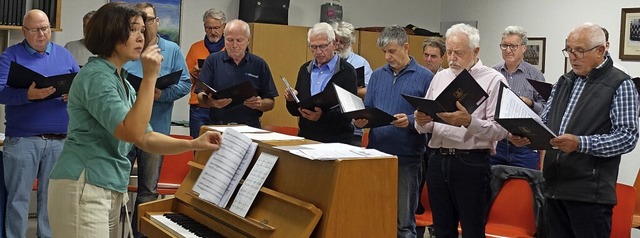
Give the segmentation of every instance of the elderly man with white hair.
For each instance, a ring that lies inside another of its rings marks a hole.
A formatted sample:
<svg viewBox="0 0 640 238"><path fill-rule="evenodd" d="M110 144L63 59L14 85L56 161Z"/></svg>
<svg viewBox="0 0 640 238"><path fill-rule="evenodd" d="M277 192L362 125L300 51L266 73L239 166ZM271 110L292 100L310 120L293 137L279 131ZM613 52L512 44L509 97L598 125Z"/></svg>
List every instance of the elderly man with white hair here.
<svg viewBox="0 0 640 238"><path fill-rule="evenodd" d="M461 71L466 69L482 88L489 94L488 99L470 114L460 103L456 103L458 110L454 112L444 112L437 115L447 123L434 122L432 117L419 111L415 111L415 128L421 133L433 133L428 145L431 152L426 178L431 207L433 212L435 237L446 238L458 237L458 222L462 226L463 237L484 237L486 219L491 193L489 185L491 177L489 159L491 154L495 153L496 142L507 136L508 132L496 122L494 117L500 82L506 83L504 76L493 69L482 64L478 56L480 50L479 43L480 36L477 29L467 24L456 24L446 31L446 52L450 67L435 75L426 94L427 99L435 99L456 77Z"/></svg>

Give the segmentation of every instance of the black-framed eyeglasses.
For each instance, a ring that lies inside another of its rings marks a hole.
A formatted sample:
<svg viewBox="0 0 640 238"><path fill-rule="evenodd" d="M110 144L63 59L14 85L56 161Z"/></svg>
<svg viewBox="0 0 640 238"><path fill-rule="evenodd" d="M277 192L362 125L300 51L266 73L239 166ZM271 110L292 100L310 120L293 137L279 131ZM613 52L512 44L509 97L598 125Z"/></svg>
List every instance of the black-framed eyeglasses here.
<svg viewBox="0 0 640 238"><path fill-rule="evenodd" d="M204 27L205 31L210 31L214 30L216 31L220 30L223 26L214 26L212 27L206 26Z"/></svg>
<svg viewBox="0 0 640 238"><path fill-rule="evenodd" d="M147 15L146 22L148 24L150 24L155 22L158 18L157 16L152 16L154 17L148 16Z"/></svg>
<svg viewBox="0 0 640 238"><path fill-rule="evenodd" d="M574 50L570 48L568 48L562 49L562 52L565 57L569 57L571 53L575 58L583 58L585 53L593 50L600 46L601 45L597 45L587 50Z"/></svg>
<svg viewBox="0 0 640 238"><path fill-rule="evenodd" d="M46 33L51 29L50 26L46 26L38 28L29 28L25 26L22 27L27 30L29 33L33 34L37 34L39 32Z"/></svg>
<svg viewBox="0 0 640 238"><path fill-rule="evenodd" d="M521 45L505 44L499 44L500 49L503 50L507 50L507 48L511 49L513 51L517 50L519 46L523 46Z"/></svg>
<svg viewBox="0 0 640 238"><path fill-rule="evenodd" d="M318 49L322 50L326 50L328 48L329 44L324 44L320 45L309 45L309 47L312 51L316 51Z"/></svg>

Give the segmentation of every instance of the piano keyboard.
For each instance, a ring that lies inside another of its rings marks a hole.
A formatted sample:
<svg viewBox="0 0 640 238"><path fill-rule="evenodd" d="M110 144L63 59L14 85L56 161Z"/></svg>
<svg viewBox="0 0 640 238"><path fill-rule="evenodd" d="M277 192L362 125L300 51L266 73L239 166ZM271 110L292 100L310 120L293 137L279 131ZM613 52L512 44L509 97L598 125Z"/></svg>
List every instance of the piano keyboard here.
<svg viewBox="0 0 640 238"><path fill-rule="evenodd" d="M168 213L160 215L151 215L151 220L157 223L162 225L165 229L169 230L175 235L182 238L223 238L225 237L218 233L198 222L187 216L181 214L175 213Z"/></svg>

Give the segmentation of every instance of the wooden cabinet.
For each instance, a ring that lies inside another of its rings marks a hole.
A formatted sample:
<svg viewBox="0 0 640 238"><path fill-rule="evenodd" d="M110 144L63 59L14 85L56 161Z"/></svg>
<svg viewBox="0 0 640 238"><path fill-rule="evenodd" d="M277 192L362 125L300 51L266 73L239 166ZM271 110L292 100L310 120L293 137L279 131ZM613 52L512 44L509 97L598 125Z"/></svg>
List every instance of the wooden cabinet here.
<svg viewBox="0 0 640 238"><path fill-rule="evenodd" d="M26 12L31 9L42 9L48 16L50 20L52 31L61 31L61 18L62 0L4 0L0 2L0 11L7 11L7 14L3 13L0 13L0 30L19 30L23 28L21 22ZM11 15L13 19L9 21L8 10L22 9L23 7L25 11L14 11Z"/></svg>

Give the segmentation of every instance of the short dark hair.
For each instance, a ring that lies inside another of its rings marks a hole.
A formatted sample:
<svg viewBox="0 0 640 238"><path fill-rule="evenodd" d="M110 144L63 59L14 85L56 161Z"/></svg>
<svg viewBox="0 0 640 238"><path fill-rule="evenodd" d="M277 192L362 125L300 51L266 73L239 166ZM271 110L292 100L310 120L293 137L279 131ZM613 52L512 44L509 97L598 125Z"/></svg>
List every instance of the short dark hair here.
<svg viewBox="0 0 640 238"><path fill-rule="evenodd" d="M84 42L88 50L94 54L105 57L111 56L115 50L117 44L126 42L130 35L130 25L133 18L139 16L146 20L146 13L136 8L130 4L122 2L110 2L99 8L88 23Z"/></svg>

